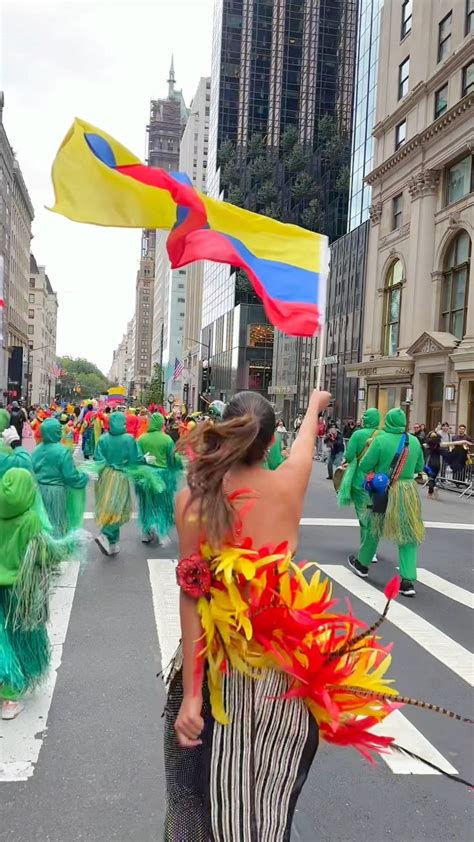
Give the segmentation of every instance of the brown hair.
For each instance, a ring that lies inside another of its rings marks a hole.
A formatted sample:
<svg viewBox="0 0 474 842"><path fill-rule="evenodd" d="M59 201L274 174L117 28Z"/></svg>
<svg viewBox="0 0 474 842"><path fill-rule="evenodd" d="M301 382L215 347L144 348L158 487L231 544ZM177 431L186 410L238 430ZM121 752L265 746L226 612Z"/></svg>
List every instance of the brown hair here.
<svg viewBox="0 0 474 842"><path fill-rule="evenodd" d="M205 531L206 538L213 547L218 548L226 538L233 535L237 513L223 489L224 477L233 466L239 463L251 465L262 460L274 434L275 428L275 414L269 402L260 393L240 392L225 407L222 420L215 423L210 421L200 424L178 444L178 449L192 453L188 469L188 483L191 493L189 506L197 505L199 520Z"/></svg>

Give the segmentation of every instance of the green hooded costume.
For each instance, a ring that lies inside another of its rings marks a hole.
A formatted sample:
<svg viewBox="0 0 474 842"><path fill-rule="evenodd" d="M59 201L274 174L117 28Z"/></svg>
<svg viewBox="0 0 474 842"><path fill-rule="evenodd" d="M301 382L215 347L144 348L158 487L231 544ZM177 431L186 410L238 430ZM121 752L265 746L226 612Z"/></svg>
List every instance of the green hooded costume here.
<svg viewBox="0 0 474 842"><path fill-rule="evenodd" d="M12 468L0 480L0 698L14 700L40 682L47 672L50 661L50 649L46 626L48 618L48 602L50 574L59 563L67 559L84 539L78 536L56 541L44 529L35 508L36 486L33 476L26 469Z"/></svg>
<svg viewBox="0 0 474 842"><path fill-rule="evenodd" d="M14 467L23 468L33 473L33 467L30 453L24 448L20 446L12 448L4 443L1 435L10 425L10 415L8 411L4 409L0 409L0 478L10 469Z"/></svg>
<svg viewBox="0 0 474 842"><path fill-rule="evenodd" d="M368 442L376 436L381 417L378 408L368 408L362 417L363 427L353 433L348 442L345 453L345 461L349 464L344 474L338 494L338 502L340 506L354 505L359 522L360 532L360 546L364 542L369 523L369 515L370 497L363 487L365 476L360 467L360 460L368 448Z"/></svg>
<svg viewBox="0 0 474 842"><path fill-rule="evenodd" d="M419 494L414 477L424 469L424 458L422 448L417 438L408 434L408 456L398 479L390 486L387 509L384 515L370 514L370 528L359 550L358 559L363 566L369 567L381 536L399 545L400 574L402 578L411 581L416 580L417 547L424 539L424 531ZM389 474L391 464L407 426L406 416L403 410L394 408L386 414L383 430L375 438L360 463L360 468L365 475L371 472Z"/></svg>
<svg viewBox="0 0 474 842"><path fill-rule="evenodd" d="M95 450L94 458L98 465L100 473L96 488L96 505L95 516L102 533L107 537L111 545L117 544L120 536L120 526L129 521L131 516L131 494L129 478L133 473L133 469L142 461L137 446L135 438L131 435L126 433L126 421L124 413L120 412L111 413L109 432L102 435L99 440Z"/></svg>
<svg viewBox="0 0 474 842"><path fill-rule="evenodd" d="M72 530L82 527L85 504L85 490L88 480L87 475L78 470L74 462L71 450L61 443L62 429L59 419L49 418L42 423L42 443L37 446L32 455L33 466L45 508L53 528L54 537L62 537Z"/></svg>
<svg viewBox="0 0 474 842"><path fill-rule="evenodd" d="M145 465L140 469L135 478L135 489L137 497L139 520L144 535L150 537L155 533L159 540L167 537L174 523L174 499L177 488L179 476L183 467L181 458L175 451L175 444L170 436L163 432L165 418L159 413L154 413L150 418L148 431L137 439L139 452L143 458L148 454L156 458L155 465Z"/></svg>

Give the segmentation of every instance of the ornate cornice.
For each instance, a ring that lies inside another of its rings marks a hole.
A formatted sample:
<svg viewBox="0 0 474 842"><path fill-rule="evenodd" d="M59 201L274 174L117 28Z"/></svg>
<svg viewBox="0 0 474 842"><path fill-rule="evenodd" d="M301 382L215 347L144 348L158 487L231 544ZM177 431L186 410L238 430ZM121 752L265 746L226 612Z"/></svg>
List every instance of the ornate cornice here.
<svg viewBox="0 0 474 842"><path fill-rule="evenodd" d="M449 128L453 122L463 116L469 110L474 106L474 93L468 94L455 105L429 126L422 132L415 135L393 155L376 168L364 179L364 183L372 186L378 182L384 175L395 167L404 159L412 154L417 149L430 143L434 137Z"/></svg>
<svg viewBox="0 0 474 842"><path fill-rule="evenodd" d="M440 171L438 170L425 169L422 167L417 173L411 176L408 187L412 200L428 195L433 195L436 193L440 178Z"/></svg>
<svg viewBox="0 0 474 842"><path fill-rule="evenodd" d="M380 223L381 218L382 214L383 205L380 201L373 204L369 207L369 215L372 226Z"/></svg>

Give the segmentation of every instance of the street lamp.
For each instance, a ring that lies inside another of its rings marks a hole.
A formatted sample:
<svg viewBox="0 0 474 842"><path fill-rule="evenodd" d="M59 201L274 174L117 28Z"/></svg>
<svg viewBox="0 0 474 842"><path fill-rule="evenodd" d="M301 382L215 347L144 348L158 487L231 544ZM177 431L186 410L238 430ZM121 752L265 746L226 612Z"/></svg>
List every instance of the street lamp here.
<svg viewBox="0 0 474 842"><path fill-rule="evenodd" d="M196 344L202 347L206 350L207 354L207 391L210 395L211 383L211 376L210 353L210 345L190 337L183 337L183 343L188 342Z"/></svg>
<svg viewBox="0 0 474 842"><path fill-rule="evenodd" d="M30 383L30 354L39 351L46 349L46 348L55 347L55 343L50 343L34 348L28 348L27 367L26 373L27 385L27 401L30 401L31 394L32 388L32 383Z"/></svg>

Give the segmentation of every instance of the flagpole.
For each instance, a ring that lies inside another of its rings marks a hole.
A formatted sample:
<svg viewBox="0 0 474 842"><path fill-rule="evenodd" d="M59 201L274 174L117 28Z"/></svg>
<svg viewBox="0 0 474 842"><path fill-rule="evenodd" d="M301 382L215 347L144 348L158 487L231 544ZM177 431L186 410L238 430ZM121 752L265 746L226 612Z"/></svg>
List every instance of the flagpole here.
<svg viewBox="0 0 474 842"><path fill-rule="evenodd" d="M321 285L319 300L320 300L321 317L322 321L319 336L318 368L316 382L316 390L320 390L321 386L324 351L326 328L326 303L327 281L329 270L329 259L330 255L327 237L326 240L325 250L322 262L325 267L324 279Z"/></svg>

